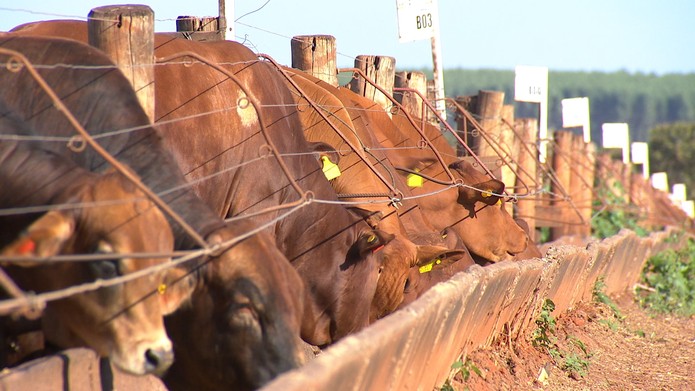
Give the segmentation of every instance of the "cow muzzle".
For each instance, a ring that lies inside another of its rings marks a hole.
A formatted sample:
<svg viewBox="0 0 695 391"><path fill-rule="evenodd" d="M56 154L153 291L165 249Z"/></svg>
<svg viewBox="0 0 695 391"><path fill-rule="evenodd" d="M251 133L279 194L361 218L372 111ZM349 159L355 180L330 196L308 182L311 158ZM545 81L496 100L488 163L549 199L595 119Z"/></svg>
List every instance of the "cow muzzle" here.
<svg viewBox="0 0 695 391"><path fill-rule="evenodd" d="M165 336L152 341L139 341L129 349L124 349L110 355L114 365L127 372L137 375L153 374L162 377L174 361L174 355L172 342Z"/></svg>

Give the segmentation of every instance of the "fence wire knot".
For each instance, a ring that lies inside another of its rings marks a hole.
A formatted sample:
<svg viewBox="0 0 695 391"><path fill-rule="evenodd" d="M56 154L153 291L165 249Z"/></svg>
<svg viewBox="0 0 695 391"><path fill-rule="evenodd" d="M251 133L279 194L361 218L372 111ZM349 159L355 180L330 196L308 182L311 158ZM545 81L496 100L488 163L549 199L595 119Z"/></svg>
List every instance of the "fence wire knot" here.
<svg viewBox="0 0 695 391"><path fill-rule="evenodd" d="M72 151L76 153L80 153L84 151L86 148L87 144L84 138L80 135L73 135L69 140L67 144L67 147Z"/></svg>

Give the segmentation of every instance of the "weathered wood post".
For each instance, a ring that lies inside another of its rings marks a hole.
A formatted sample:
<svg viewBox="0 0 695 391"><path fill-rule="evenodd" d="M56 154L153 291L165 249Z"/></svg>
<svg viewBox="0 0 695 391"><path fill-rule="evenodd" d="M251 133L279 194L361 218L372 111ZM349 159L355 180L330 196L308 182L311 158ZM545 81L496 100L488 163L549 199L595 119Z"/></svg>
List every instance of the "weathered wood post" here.
<svg viewBox="0 0 695 391"><path fill-rule="evenodd" d="M218 18L214 17L205 17L183 16L178 16L176 22L176 31L179 32L218 32Z"/></svg>
<svg viewBox="0 0 695 391"><path fill-rule="evenodd" d="M500 131L499 136L500 149L502 154L501 158L504 164L501 167L501 179L504 183L508 193L515 193L514 189L516 182L516 174L519 144L519 141L512 127L514 126L514 105L503 105L501 112L501 122L499 128Z"/></svg>
<svg viewBox="0 0 695 391"><path fill-rule="evenodd" d="M197 41L217 41L223 39L224 32L220 25L220 21L218 17L205 17L183 16L178 16L176 22L176 31L181 34L184 38Z"/></svg>
<svg viewBox="0 0 695 391"><path fill-rule="evenodd" d="M477 140L478 137L474 137L473 134L478 134L473 132L475 129L470 121L467 120L463 113L457 113L456 118L455 116L457 127L457 133L462 140L474 151L476 150ZM471 96L458 96L455 100L458 105L464 110L471 114L475 113L477 110L477 95ZM468 155L468 152L461 145L457 145L457 156L460 157Z"/></svg>
<svg viewBox="0 0 695 391"><path fill-rule="evenodd" d="M141 104L151 121L154 121L155 104L154 93L154 13L150 7L142 5L118 5L94 8L89 12L88 35L89 44L107 53L131 83Z"/></svg>
<svg viewBox="0 0 695 391"><path fill-rule="evenodd" d="M489 143L498 143L500 140L500 127L502 110L504 103L504 92L498 91L492 91L480 90L478 94L478 106L477 110L478 120L490 142L485 141L481 136L475 152L480 156L496 156L497 154Z"/></svg>
<svg viewBox="0 0 695 391"><path fill-rule="evenodd" d="M428 101L436 105L437 93L437 87L434 79L430 80L427 80L427 92L426 96ZM436 112L429 110L426 115L427 116L426 120L430 123L434 125L439 125L439 120Z"/></svg>
<svg viewBox="0 0 695 391"><path fill-rule="evenodd" d="M395 75L395 58L386 56L362 55L358 55L354 62L355 68L359 69L370 79L386 91L388 95L393 95L393 90ZM378 104L391 115L392 102L388 98L362 77L358 75L350 82L350 88L353 92L366 97L372 100Z"/></svg>
<svg viewBox="0 0 695 391"><path fill-rule="evenodd" d="M531 235L531 239L537 242L539 238L535 236L536 225L536 206L537 202L533 198L538 197L533 194L537 189L538 185L537 163L538 157L536 146L538 130L537 118L520 118L515 120L515 125L520 137L518 161L518 168L519 174L516 180L515 188L517 193L523 195L517 202L515 217L522 218L528 223Z"/></svg>
<svg viewBox="0 0 695 391"><path fill-rule="evenodd" d="M427 79L424 73L415 71L411 72L402 71L395 74L394 84L395 88L408 88L418 91L426 100L427 96ZM427 107L418 95L409 91L395 91L394 97L404 108L412 116L422 119L426 117L426 113L423 112Z"/></svg>
<svg viewBox="0 0 695 391"><path fill-rule="evenodd" d="M305 72L326 82L333 86L338 87L336 41L335 37L328 35L305 35L301 36L294 36L291 41L292 68L298 69Z"/></svg>
<svg viewBox="0 0 695 391"><path fill-rule="evenodd" d="M552 166L555 173L556 181L552 183L551 190L555 197L553 204L555 215L561 223L551 228L551 240L556 240L561 237L571 233L570 222L572 210L569 204L569 200L558 198L564 195L571 197L575 194L571 192L571 178L572 174L571 169L572 133L568 131L555 131L552 159Z"/></svg>
<svg viewBox="0 0 695 391"><path fill-rule="evenodd" d="M591 236L591 224L593 197L593 187L595 171L595 147L593 144L584 142L583 135L574 135L573 144L574 161L577 162L576 167L579 175L572 175L572 191L574 202L579 211L581 219L585 224L575 226L574 233L586 237Z"/></svg>

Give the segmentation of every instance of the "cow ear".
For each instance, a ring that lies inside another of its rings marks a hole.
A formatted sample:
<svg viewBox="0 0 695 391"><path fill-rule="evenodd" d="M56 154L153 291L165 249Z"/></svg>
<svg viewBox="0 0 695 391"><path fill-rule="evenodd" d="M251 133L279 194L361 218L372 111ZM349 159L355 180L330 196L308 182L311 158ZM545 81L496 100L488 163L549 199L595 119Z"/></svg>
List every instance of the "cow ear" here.
<svg viewBox="0 0 695 391"><path fill-rule="evenodd" d="M317 160L321 163L321 158L326 155L333 164L338 164L340 160L340 155L333 146L327 143L318 141L320 142L308 142L308 150L313 153L317 156Z"/></svg>
<svg viewBox="0 0 695 391"><path fill-rule="evenodd" d="M362 219L373 229L377 228L383 217L383 213L380 211L372 211L358 207L347 207L348 210Z"/></svg>
<svg viewBox="0 0 695 391"><path fill-rule="evenodd" d="M174 268L167 271L165 281L158 286L158 291L163 314L166 315L170 314L177 310L182 304L188 301L194 291L195 285L194 278L189 271L182 268Z"/></svg>
<svg viewBox="0 0 695 391"><path fill-rule="evenodd" d="M502 197L500 196L504 191L505 186L503 182L495 179L492 179L487 181L468 186L463 186L459 187L459 192L458 203L466 207L473 207L476 202L482 202L488 205L493 205L499 202Z"/></svg>
<svg viewBox="0 0 695 391"><path fill-rule="evenodd" d="M395 235L387 233L383 231L379 230L372 230L361 235L357 243L360 255L365 256L369 252L375 252L380 250L384 246L394 239Z"/></svg>
<svg viewBox="0 0 695 391"><path fill-rule="evenodd" d="M73 235L75 228L75 221L72 213L63 211L50 211L34 222L13 242L0 251L3 256L30 256L47 257L59 254L66 242ZM30 266L36 266L39 262L33 263L22 262L17 265Z"/></svg>
<svg viewBox="0 0 695 391"><path fill-rule="evenodd" d="M420 269L420 272L424 272L432 270L435 266L439 267L448 265L464 257L469 254L467 249L451 249L441 246L421 245L417 247L417 265Z"/></svg>

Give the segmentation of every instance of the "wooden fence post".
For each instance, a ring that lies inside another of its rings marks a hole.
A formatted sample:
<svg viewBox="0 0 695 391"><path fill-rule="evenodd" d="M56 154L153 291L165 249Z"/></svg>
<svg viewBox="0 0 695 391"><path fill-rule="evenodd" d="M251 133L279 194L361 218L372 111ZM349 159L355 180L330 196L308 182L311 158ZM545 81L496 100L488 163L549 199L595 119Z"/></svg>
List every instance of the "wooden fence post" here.
<svg viewBox="0 0 695 391"><path fill-rule="evenodd" d="M154 56L154 13L150 7L141 5L118 5L93 8L89 14L88 29L88 36L89 44L107 53L131 83L142 106L152 122L154 121Z"/></svg>
<svg viewBox="0 0 695 391"><path fill-rule="evenodd" d="M503 164L501 167L501 179L504 183L508 193L514 193L515 191L517 162L519 146L519 141L512 127L514 126L514 105L503 105L501 112L501 117L502 121L499 127L500 132L499 137L500 147L502 155Z"/></svg>
<svg viewBox="0 0 695 391"><path fill-rule="evenodd" d="M500 130L501 116L504 99L504 92L498 91L489 91L481 90L478 94L478 104L477 113L479 117L478 121L482 127L488 139L493 143L500 141ZM486 142L481 136L476 153L480 156L496 156L497 154L488 142Z"/></svg>
<svg viewBox="0 0 695 391"><path fill-rule="evenodd" d="M579 134L575 134L573 140L573 152L578 174L572 176L571 194L573 194L573 200L575 205L578 209L584 224L575 226L572 233L588 238L591 234L591 222L593 203L593 192L595 157L595 149L591 143L584 142L583 135Z"/></svg>
<svg viewBox="0 0 695 391"><path fill-rule="evenodd" d="M395 73L394 87L399 88L408 88L416 90L426 99L427 97L427 79L425 74L421 72L406 72L404 71ZM426 109L426 107L421 98L414 93L407 91L398 91L394 93L394 97L404 108L412 116L422 119L426 117L426 114L422 112Z"/></svg>
<svg viewBox="0 0 695 391"><path fill-rule="evenodd" d="M555 131L552 159L552 166L556 177L556 181L552 183L551 190L554 195L553 205L555 210L555 215L561 223L551 228L551 240L556 240L563 236L570 234L571 231L569 223L570 217L572 212L570 208L569 201L565 199L559 199L560 196L564 195L572 197L571 186L571 181L572 173L571 169L572 161L572 133L568 131Z"/></svg>
<svg viewBox="0 0 695 391"><path fill-rule="evenodd" d="M303 36L294 36L291 41L292 68L298 69L324 81L335 87L338 87L337 70L337 63L336 41L335 37L328 35L305 35Z"/></svg>
<svg viewBox="0 0 695 391"><path fill-rule="evenodd" d="M386 91L389 95L393 95L393 90L395 75L395 58L386 56L360 55L354 60L355 68L359 69L370 79ZM381 106L391 116L391 112L392 102L370 83L360 76L351 80L350 88L353 92L366 97L372 100Z"/></svg>
<svg viewBox="0 0 695 391"><path fill-rule="evenodd" d="M476 145L478 137L473 137L472 133L474 129L473 125L466 119L462 113L458 113L455 117L457 126L457 133L462 140L475 152L477 148ZM459 96L455 98L456 103L469 113L472 114L477 111L477 101L478 97L476 94L472 96ZM457 156L460 157L468 155L468 153L461 145L457 145Z"/></svg>
<svg viewBox="0 0 695 391"><path fill-rule="evenodd" d="M431 102L435 102L437 98L435 81L433 80L427 80L426 85L427 83L427 100ZM439 120L435 112L429 110L426 114L426 120L431 124L439 126Z"/></svg>
<svg viewBox="0 0 695 391"><path fill-rule="evenodd" d="M518 131L520 137L518 161L518 168L519 174L516 180L515 190L522 196L518 201L516 205L516 212L515 217L522 218L528 223L532 241L538 242L538 238L536 234L536 205L537 201L533 199L539 197L536 195L530 195L528 199L523 197L527 191L532 193L538 189L538 182L537 165L538 159L536 147L538 128L537 118L520 118L515 120L515 126ZM532 152L530 155L528 151Z"/></svg>
<svg viewBox="0 0 695 391"><path fill-rule="evenodd" d="M198 41L214 41L223 40L225 31L220 25L218 17L205 17L183 16L178 16L176 22L176 31L181 34L183 38Z"/></svg>

